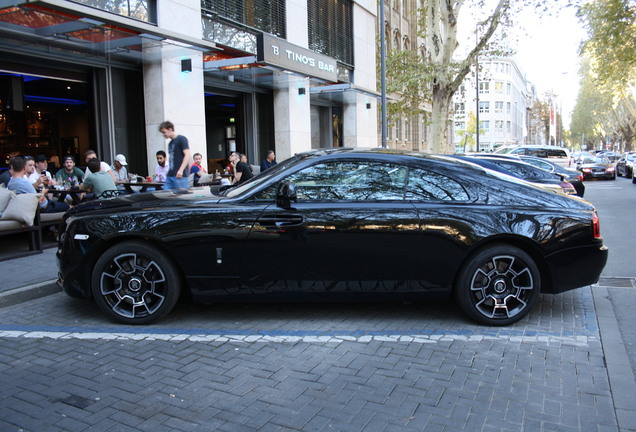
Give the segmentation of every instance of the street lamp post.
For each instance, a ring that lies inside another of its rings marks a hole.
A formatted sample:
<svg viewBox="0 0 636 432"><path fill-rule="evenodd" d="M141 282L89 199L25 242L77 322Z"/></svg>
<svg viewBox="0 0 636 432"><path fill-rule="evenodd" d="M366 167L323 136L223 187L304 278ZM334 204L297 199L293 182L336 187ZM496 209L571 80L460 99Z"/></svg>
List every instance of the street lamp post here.
<svg viewBox="0 0 636 432"><path fill-rule="evenodd" d="M387 113L386 104L387 100L386 93L386 48L385 33L384 29L385 23L384 0L380 0L380 28L381 58L381 132L381 148L387 148Z"/></svg>

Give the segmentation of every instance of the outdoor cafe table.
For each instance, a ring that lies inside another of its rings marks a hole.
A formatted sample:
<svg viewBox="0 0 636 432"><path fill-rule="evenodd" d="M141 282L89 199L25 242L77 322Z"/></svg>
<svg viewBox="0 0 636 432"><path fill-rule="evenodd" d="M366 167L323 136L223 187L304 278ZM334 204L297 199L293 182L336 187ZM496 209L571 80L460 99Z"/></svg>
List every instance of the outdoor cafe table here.
<svg viewBox="0 0 636 432"><path fill-rule="evenodd" d="M158 182L149 182L121 182L117 185L123 185L127 193L134 193L135 191L132 187L141 187L140 192L146 192L148 188L153 188L156 190L161 190L164 183Z"/></svg>
<svg viewBox="0 0 636 432"><path fill-rule="evenodd" d="M64 202L67 195L71 197L73 205L78 205L81 200L80 195L86 192L79 189L80 188L64 189L58 189L52 188L48 189L48 193L57 196L60 202Z"/></svg>

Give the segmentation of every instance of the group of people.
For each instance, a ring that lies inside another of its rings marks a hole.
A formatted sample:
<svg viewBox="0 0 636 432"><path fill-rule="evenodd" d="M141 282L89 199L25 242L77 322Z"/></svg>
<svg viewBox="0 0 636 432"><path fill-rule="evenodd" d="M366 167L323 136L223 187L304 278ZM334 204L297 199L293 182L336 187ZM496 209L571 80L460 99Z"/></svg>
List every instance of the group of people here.
<svg viewBox="0 0 636 432"><path fill-rule="evenodd" d="M96 151L90 150L85 153L87 168L85 172L76 167L73 155L68 155L63 158L63 165L54 176L48 170L48 158L42 154L35 156L14 156L9 161L9 170L3 173L0 183L4 184L8 189L18 193L41 193L39 201L40 211L44 213L66 212L70 207L70 203L63 200L57 200L48 194L50 190L58 185L66 189L75 188L98 197L106 190L116 189L114 168L96 158ZM125 156L117 155L115 165L120 164L119 168L126 166Z"/></svg>
<svg viewBox="0 0 636 432"><path fill-rule="evenodd" d="M99 160L94 150L88 150L84 155L86 166L85 172L78 168L74 156L68 155L63 157L62 166L53 176L48 169L48 158L43 154L35 156L13 156L9 162L9 169L0 175L0 183L17 193L40 193L40 210L45 213L66 212L70 207L71 203L64 200L56 200L48 192L57 185L67 189L77 189L98 199L106 191L123 189L122 184L129 181L126 157L122 154L116 154L112 165ZM161 150L156 153L157 163L153 177L158 182L163 183L163 189L189 188L190 183L189 175L193 175L194 185L207 172L202 163L203 156L199 153L195 153L190 161L190 150L187 138L176 133L173 123L167 121L160 124L159 130L166 139L170 139L167 153ZM247 160L246 155L233 152L229 156L228 170L234 175L229 180L230 184L237 185L246 182L254 176L253 170ZM261 163L261 172L276 165L275 152L269 149L266 157Z"/></svg>
<svg viewBox="0 0 636 432"><path fill-rule="evenodd" d="M171 139L168 145L169 157L170 162L166 163L166 153L162 151L156 153L158 165L155 169L155 177L164 179L164 189L185 188L189 187L189 176L193 174L193 182L196 186L200 178L207 173L202 164L203 155L196 153L192 156L192 164L190 164L190 150L188 141L185 136L177 134L173 123L165 121L158 127L165 139ZM228 159L230 163L227 168L233 173L233 179L230 183L237 185L247 181L254 176L253 171L247 160L247 155L231 152ZM269 150L266 157L261 163L261 172L277 164L274 150Z"/></svg>

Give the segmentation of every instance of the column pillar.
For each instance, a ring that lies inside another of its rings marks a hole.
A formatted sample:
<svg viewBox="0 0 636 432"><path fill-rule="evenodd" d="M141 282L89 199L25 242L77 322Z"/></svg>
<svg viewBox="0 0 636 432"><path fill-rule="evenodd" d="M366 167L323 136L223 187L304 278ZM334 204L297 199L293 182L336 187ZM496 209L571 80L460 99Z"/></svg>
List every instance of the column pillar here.
<svg viewBox="0 0 636 432"><path fill-rule="evenodd" d="M295 76L282 72L273 72L277 90L274 91L274 106L275 116L274 121L276 154L278 160L284 160L299 152L311 150L311 127L310 110L309 79Z"/></svg>
<svg viewBox="0 0 636 432"><path fill-rule="evenodd" d="M165 41L160 43L152 42L144 50L144 101L145 105L148 173L153 173L156 162L155 154L159 150L167 151L167 143L157 129L162 121L168 120L175 124L175 131L188 138L192 154L201 153L205 162L207 158L203 72L203 58L201 52L170 41ZM192 22L201 22L200 0L163 0L157 3L157 18L160 27L196 38L202 38L200 26L192 26ZM182 71L182 60L191 60L192 71L187 72Z"/></svg>

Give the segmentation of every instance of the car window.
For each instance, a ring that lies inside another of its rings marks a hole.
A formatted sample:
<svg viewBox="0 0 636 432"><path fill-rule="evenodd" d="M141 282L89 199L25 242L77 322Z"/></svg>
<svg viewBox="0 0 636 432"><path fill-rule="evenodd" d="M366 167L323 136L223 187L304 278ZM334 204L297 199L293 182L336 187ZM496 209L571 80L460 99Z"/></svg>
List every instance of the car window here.
<svg viewBox="0 0 636 432"><path fill-rule="evenodd" d="M568 158L568 156L565 150L561 149L548 149L547 152L547 156L553 158L564 158L564 159Z"/></svg>
<svg viewBox="0 0 636 432"><path fill-rule="evenodd" d="M515 163L510 163L506 161L494 161L492 162L502 167L521 178L551 178L551 174L547 172L534 167L527 164Z"/></svg>
<svg viewBox="0 0 636 432"><path fill-rule="evenodd" d="M405 196L407 200L422 201L426 201L437 200L446 201L450 200L455 201L465 201L469 199L467 192L460 183L446 176L425 170L415 168L411 168L409 174L409 180Z"/></svg>
<svg viewBox="0 0 636 432"><path fill-rule="evenodd" d="M526 148L525 154L530 156L539 157L543 158L548 157L548 153L545 149L533 148Z"/></svg>
<svg viewBox="0 0 636 432"><path fill-rule="evenodd" d="M345 162L320 163L306 168L283 179L296 185L297 200L338 201L344 200L351 201L398 200L404 200L404 190L408 168L400 165L375 162L364 162L353 161ZM275 199L278 183L256 194L255 199Z"/></svg>

